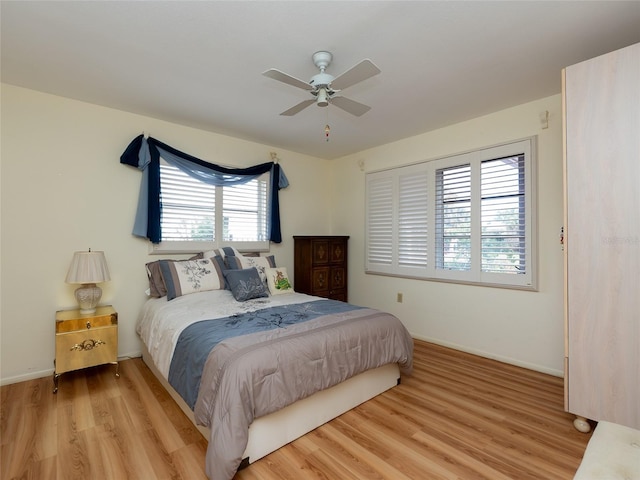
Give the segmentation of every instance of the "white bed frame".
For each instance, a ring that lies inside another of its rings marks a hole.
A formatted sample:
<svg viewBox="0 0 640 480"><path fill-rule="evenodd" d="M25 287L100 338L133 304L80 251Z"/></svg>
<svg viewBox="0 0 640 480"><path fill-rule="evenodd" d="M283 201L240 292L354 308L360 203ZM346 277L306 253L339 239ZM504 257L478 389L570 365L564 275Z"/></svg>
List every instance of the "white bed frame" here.
<svg viewBox="0 0 640 480"><path fill-rule="evenodd" d="M398 364L389 364L378 368L366 371L335 386L298 401L278 411L254 420L250 427L248 442L240 469L250 464L351 409L387 390L398 384L400 380ZM195 423L194 413L182 398L159 372L145 346L143 344L143 360L164 387L191 421L208 441L210 437L210 430Z"/></svg>

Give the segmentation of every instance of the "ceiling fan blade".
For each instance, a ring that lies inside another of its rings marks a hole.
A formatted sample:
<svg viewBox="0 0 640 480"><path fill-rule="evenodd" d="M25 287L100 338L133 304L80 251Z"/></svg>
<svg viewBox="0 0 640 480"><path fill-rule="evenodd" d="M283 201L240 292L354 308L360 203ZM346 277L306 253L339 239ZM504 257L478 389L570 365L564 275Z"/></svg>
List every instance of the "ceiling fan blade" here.
<svg viewBox="0 0 640 480"><path fill-rule="evenodd" d="M347 98L339 96L335 96L331 98L330 103L338 107L355 116L361 116L372 108L368 106Z"/></svg>
<svg viewBox="0 0 640 480"><path fill-rule="evenodd" d="M313 87L309 83L292 76L281 71L276 69L270 69L262 73L265 76L281 82L306 90L313 90Z"/></svg>
<svg viewBox="0 0 640 480"><path fill-rule="evenodd" d="M365 59L350 69L335 78L331 83L331 88L335 90L342 90L348 88L348 87L381 73L380 69L368 59Z"/></svg>
<svg viewBox="0 0 640 480"><path fill-rule="evenodd" d="M305 108L313 104L317 100L313 99L309 99L302 102L281 113L280 115L287 116L292 116L298 113L304 109Z"/></svg>

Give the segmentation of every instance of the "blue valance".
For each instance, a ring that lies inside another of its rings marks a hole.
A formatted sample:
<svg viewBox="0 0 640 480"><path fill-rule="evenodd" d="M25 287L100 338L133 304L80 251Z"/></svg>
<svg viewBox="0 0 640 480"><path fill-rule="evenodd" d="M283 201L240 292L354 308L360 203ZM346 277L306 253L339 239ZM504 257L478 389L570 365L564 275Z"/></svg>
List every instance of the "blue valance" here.
<svg viewBox="0 0 640 480"><path fill-rule="evenodd" d="M137 236L148 238L152 243L159 243L162 238L161 225L160 156L169 164L178 168L187 174L203 182L217 186L230 186L246 183L267 172L271 173L269 208L269 240L277 244L282 242L279 209L279 190L288 186L288 181L280 165L274 162L269 162L246 168L228 168L209 163L178 150L153 138L139 135L128 146L120 158L120 162L140 169L143 173L133 234Z"/></svg>

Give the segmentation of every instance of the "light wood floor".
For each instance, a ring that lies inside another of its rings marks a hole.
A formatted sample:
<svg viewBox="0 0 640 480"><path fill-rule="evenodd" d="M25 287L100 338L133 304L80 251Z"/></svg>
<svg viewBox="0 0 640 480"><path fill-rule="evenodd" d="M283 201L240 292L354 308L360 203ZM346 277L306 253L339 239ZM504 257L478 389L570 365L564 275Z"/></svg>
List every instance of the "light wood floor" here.
<svg viewBox="0 0 640 480"><path fill-rule="evenodd" d="M412 377L403 377L402 384L334 420L240 471L234 480L375 479L495 479L572 479L590 436L574 430L571 416L563 411L563 392L561 379L422 342L415 341L415 369ZM141 479L205 479L204 460L207 443L166 393L140 359L121 361L121 378L116 379L112 365L62 375L58 395L53 395L51 378L38 379L2 387L0 478L7 479Z"/></svg>

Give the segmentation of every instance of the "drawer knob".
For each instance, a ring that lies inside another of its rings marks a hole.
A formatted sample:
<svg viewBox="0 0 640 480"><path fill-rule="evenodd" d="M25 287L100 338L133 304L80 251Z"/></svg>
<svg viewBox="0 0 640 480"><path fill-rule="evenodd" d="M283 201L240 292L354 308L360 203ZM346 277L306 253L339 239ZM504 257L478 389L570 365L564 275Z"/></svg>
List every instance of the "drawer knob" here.
<svg viewBox="0 0 640 480"><path fill-rule="evenodd" d="M79 351L88 350L92 350L92 349L105 344L105 342L101 340L88 339L86 340L85 340L81 343L75 344L72 348L71 346L70 351L78 350Z"/></svg>
<svg viewBox="0 0 640 480"><path fill-rule="evenodd" d="M91 323L88 321L87 320L86 327L88 329L92 328L91 327Z"/></svg>

